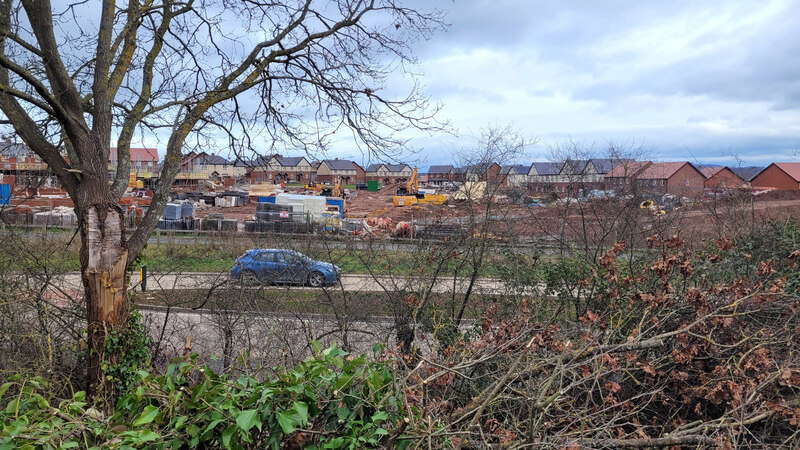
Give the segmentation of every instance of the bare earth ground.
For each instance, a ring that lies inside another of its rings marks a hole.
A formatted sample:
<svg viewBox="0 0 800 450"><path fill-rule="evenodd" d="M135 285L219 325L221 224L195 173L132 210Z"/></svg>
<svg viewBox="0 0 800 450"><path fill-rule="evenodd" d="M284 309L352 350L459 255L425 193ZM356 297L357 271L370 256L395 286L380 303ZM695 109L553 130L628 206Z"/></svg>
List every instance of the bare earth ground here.
<svg viewBox="0 0 800 450"><path fill-rule="evenodd" d="M651 229L669 230L684 235L702 239L717 236L722 232L736 232L743 226L756 226L770 220L783 220L800 217L800 192L788 191L774 191L753 199L752 205L749 198L723 199L703 202L668 213L664 216L654 217L646 212L635 211L643 233ZM594 201L588 204L574 205L553 204L548 206L503 205L495 209L509 219L496 233L510 237L527 238L562 235L566 237L587 234L594 236L602 234L604 225L613 220L619 220L620 205L601 201ZM381 188L379 192L353 191L347 201L348 209L346 218L365 218L369 217L390 218L394 224L401 221L467 218L471 212L464 202L449 202L445 205L421 205L401 207L393 207L392 200L398 185L389 185ZM232 207L199 207L195 215L201 218L211 213L222 213L226 219L253 220L256 208L255 202L246 206ZM472 206L479 214L484 205Z"/></svg>

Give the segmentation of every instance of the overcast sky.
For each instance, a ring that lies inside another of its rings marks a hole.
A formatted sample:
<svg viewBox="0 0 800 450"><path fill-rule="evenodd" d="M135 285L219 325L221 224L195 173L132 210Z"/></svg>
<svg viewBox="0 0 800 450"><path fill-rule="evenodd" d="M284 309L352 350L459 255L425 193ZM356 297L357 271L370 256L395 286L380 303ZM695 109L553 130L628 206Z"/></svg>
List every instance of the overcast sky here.
<svg viewBox="0 0 800 450"><path fill-rule="evenodd" d="M451 28L418 48L427 94L445 106L441 114L458 131L458 137L438 136L413 140L421 148L419 163L448 163L450 148L468 148L482 127L512 124L530 138L539 138L540 144L530 149L529 159L541 159L547 155L546 145L558 144L568 138L602 147L609 141L646 146L655 159L733 164L731 154L737 155L746 164L764 164L777 160L792 160L800 146L800 2L794 1L568 1L468 0L432 2L417 0L421 6L436 4L447 12Z"/></svg>

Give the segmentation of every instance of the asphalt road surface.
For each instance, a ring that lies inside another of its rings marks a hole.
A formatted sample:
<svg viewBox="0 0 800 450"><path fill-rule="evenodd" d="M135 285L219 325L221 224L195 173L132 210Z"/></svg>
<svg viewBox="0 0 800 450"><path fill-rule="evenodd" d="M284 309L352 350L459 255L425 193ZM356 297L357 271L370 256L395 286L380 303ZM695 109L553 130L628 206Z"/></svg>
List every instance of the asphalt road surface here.
<svg viewBox="0 0 800 450"><path fill-rule="evenodd" d="M418 290L431 285L431 280L426 277L380 276L345 274L341 280L341 284L327 287L324 289L335 290L343 290L349 292L390 292L408 290ZM202 273L152 273L147 275L147 290L177 290L223 288L232 283L239 282L230 280L228 272L206 272ZM433 285L433 293L458 292L465 292L469 287L469 279L447 277L437 279ZM507 286L497 279L481 278L474 281L472 288L473 293L480 295L485 294L496 294L507 293ZM62 289L69 291L74 291L82 289L80 274L76 272L67 274L55 283ZM133 289L141 289L139 273L135 272L131 280ZM302 286L285 286L291 289L316 289Z"/></svg>

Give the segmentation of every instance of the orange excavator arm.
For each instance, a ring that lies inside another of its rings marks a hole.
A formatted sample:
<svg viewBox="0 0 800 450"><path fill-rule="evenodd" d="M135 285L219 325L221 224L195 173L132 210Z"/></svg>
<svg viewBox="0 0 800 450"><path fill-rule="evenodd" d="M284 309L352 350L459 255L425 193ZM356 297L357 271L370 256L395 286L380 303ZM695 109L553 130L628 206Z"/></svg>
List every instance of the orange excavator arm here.
<svg viewBox="0 0 800 450"><path fill-rule="evenodd" d="M418 194L418 172L417 167L414 167L412 174L410 178L407 183L407 192L410 194Z"/></svg>

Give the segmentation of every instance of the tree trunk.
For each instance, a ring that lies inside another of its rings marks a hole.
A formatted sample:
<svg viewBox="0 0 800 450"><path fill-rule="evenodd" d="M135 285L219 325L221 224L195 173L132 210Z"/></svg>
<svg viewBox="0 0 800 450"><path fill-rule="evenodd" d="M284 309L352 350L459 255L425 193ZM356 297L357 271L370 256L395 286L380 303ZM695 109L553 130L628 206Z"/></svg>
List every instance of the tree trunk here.
<svg viewBox="0 0 800 450"><path fill-rule="evenodd" d="M103 364L116 364L124 350L121 345L110 349L106 344L106 339L110 333L122 331L125 327L128 313L128 304L126 296L126 269L128 252L124 239L123 217L121 209L115 203L105 202L97 202L79 209L82 241L81 254L81 264L82 280L84 285L88 319L87 336L89 346L88 388L89 394L99 396L94 400L108 408L113 407L115 400L113 387L103 374Z"/></svg>

